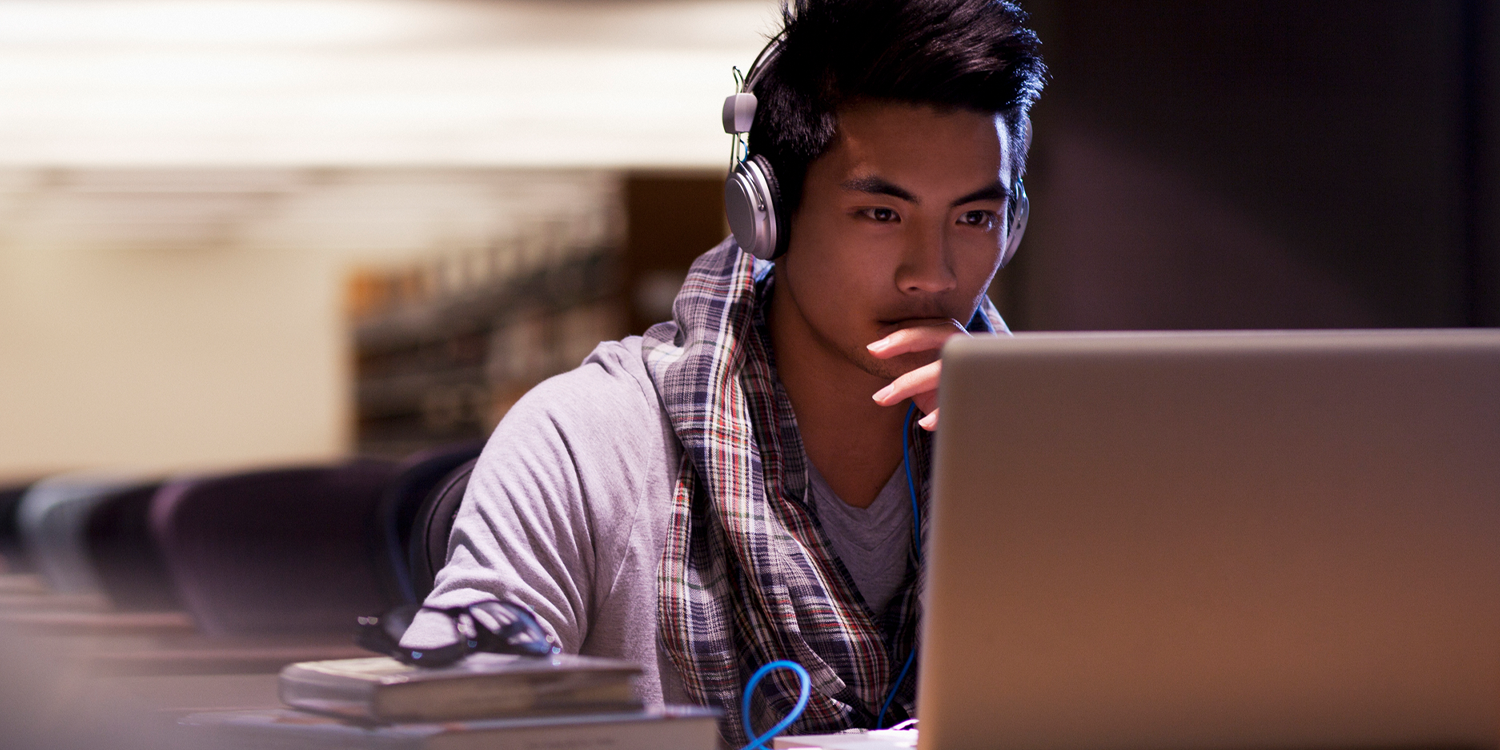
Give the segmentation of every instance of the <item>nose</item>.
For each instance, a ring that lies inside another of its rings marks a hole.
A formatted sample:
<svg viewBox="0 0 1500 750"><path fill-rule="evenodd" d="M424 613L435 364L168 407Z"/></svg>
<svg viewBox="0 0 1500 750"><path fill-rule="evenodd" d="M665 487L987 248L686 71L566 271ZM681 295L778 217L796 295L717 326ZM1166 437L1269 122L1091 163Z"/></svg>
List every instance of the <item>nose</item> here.
<svg viewBox="0 0 1500 750"><path fill-rule="evenodd" d="M935 294L950 291L956 288L957 279L953 266L953 258L946 233L939 227L932 227L924 231L909 234L910 240L906 245L902 261L897 270L896 283L902 292Z"/></svg>

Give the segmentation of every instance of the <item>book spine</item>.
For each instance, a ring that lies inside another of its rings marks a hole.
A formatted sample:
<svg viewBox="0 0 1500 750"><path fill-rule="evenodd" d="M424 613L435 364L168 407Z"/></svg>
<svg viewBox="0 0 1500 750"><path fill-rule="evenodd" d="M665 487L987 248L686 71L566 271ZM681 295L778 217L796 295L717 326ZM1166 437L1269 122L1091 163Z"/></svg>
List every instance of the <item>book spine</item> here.
<svg viewBox="0 0 1500 750"><path fill-rule="evenodd" d="M376 685L370 682L355 680L344 680L334 681L316 673L304 676L294 665L283 670L278 680L278 696L285 705L321 713L360 719L374 720Z"/></svg>

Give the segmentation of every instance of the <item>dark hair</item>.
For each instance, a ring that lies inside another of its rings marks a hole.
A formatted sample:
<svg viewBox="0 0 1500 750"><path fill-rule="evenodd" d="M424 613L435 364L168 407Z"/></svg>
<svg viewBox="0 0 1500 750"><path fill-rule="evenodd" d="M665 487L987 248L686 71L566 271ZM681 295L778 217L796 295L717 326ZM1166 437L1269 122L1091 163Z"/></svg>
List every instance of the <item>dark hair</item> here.
<svg viewBox="0 0 1500 750"><path fill-rule="evenodd" d="M750 133L749 152L766 156L775 170L786 208L793 212L799 205L807 166L826 151L836 135L836 113L840 106L855 99L884 99L998 113L1004 118L1014 151L1012 155L1017 177L1023 171L1028 111L1043 89L1046 70L1039 54L1040 41L1026 25L1029 16L1013 3L1002 0L783 0L780 54L764 69L753 89L759 103Z"/></svg>

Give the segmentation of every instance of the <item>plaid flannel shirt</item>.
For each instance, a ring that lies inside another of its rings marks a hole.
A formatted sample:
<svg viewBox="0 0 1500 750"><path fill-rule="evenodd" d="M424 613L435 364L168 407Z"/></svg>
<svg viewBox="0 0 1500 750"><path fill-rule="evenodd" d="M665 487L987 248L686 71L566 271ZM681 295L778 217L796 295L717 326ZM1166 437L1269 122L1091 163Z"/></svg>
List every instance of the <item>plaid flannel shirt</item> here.
<svg viewBox="0 0 1500 750"><path fill-rule="evenodd" d="M828 542L806 497L807 463L790 403L777 377L763 314L770 299L773 265L748 256L730 238L695 262L674 304L674 321L653 326L645 335L644 358L683 450L664 553L658 568L659 646L681 675L691 698L725 712L720 734L731 747L747 743L740 715L740 694L755 669L784 658L801 664L811 675L813 696L791 734L826 733L853 727L871 727L915 643L919 614L920 561L912 558L906 580L882 616L869 611ZM796 677L782 669L766 676L751 704L756 731L763 731L793 708L800 690ZM930 438L914 421L910 426L912 468L925 522ZM916 668L896 688L887 723L914 715ZM986 299L976 327L993 331L999 316Z"/></svg>

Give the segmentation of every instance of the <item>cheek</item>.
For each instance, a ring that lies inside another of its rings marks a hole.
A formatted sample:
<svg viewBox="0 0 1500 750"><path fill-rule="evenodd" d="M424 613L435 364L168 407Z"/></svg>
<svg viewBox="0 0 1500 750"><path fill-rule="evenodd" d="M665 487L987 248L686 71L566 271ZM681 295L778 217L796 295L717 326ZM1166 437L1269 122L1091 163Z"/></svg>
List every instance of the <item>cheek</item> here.
<svg viewBox="0 0 1500 750"><path fill-rule="evenodd" d="M998 239L998 235L990 235L982 237L969 237L960 239L956 244L958 252L955 252L956 272L960 280L960 287L966 292L972 292L976 297L988 287L999 268L1000 259L1003 249Z"/></svg>
<svg viewBox="0 0 1500 750"><path fill-rule="evenodd" d="M811 281L816 287L802 291L816 298L815 304L822 306L836 305L842 309L854 310L869 307L876 303L881 294L891 283L888 268L884 277L885 283L881 284L882 272L879 252L846 236L832 237L809 256L802 278L804 283Z"/></svg>
<svg viewBox="0 0 1500 750"><path fill-rule="evenodd" d="M857 261L857 248L853 247L847 229L841 226L837 216L823 212L815 216L801 218L797 223L793 242L789 249L787 259L789 273L793 274L799 291L799 299L806 305L815 303L817 299L832 296L837 290L847 286L859 272Z"/></svg>
<svg viewBox="0 0 1500 750"><path fill-rule="evenodd" d="M847 266L830 245L800 247L802 252L793 251L788 253L787 270L795 287L797 302L811 322L826 324L837 320L839 311L848 306L852 279Z"/></svg>
<svg viewBox="0 0 1500 750"><path fill-rule="evenodd" d="M878 265L868 249L848 240L848 233L829 232L820 236L814 233L799 235L808 241L790 249L786 259L786 269L797 303L807 321L824 335L839 341L859 339L870 334L862 329L873 319L884 287L880 285Z"/></svg>

